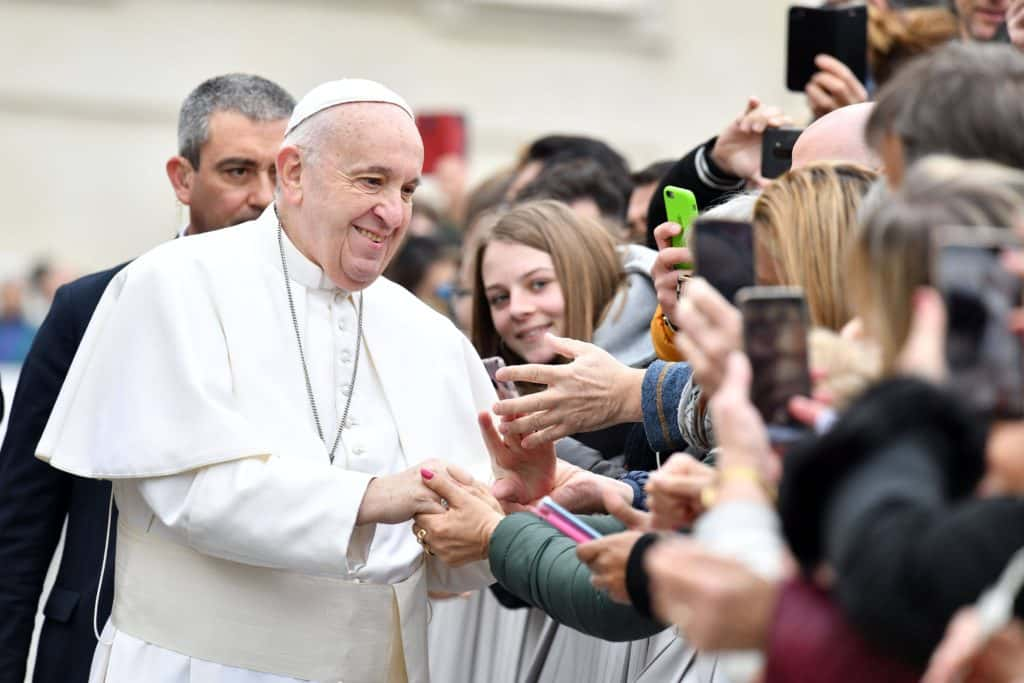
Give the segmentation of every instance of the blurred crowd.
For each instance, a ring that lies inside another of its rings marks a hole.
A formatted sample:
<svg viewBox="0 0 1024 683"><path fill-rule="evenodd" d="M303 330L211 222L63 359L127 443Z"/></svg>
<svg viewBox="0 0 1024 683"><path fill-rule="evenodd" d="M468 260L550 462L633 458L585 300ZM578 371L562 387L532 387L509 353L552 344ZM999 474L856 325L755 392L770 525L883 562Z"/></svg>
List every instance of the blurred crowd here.
<svg viewBox="0 0 1024 683"><path fill-rule="evenodd" d="M19 365L24 361L30 347L36 331L48 312L57 288L75 279L75 273L46 259L41 259L32 265L28 273L23 276L9 277L0 282L0 363Z"/></svg>

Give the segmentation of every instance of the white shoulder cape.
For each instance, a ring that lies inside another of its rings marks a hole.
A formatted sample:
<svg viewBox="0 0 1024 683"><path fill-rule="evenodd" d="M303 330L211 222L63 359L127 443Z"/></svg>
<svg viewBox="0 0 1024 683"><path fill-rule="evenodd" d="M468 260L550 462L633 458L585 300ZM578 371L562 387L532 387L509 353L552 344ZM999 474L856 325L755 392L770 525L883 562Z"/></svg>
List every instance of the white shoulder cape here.
<svg viewBox="0 0 1024 683"><path fill-rule="evenodd" d="M164 244L136 260L114 278L97 307L38 446L37 457L62 470L84 477L111 479L169 475L240 458L282 456L327 459L311 417L284 288L272 206L257 221ZM364 340L376 367L409 464L436 457L463 465L479 478L490 479L489 458L475 419L478 412L488 410L496 399L488 377L468 340L448 321L399 286L381 278L364 291Z"/></svg>

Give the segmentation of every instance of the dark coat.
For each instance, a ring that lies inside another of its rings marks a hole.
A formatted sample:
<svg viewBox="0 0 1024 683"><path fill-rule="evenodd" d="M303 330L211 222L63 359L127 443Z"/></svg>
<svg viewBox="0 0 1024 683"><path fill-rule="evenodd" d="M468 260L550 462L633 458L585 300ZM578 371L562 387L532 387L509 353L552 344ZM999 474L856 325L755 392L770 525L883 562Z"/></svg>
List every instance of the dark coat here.
<svg viewBox="0 0 1024 683"><path fill-rule="evenodd" d="M37 683L73 683L87 680L96 641L92 630L93 608L100 571L111 487L109 482L79 478L52 468L35 457L35 450L72 361L101 295L123 264L112 269L88 275L58 289L49 313L40 329L26 358L11 406L10 419L0 455L0 665L0 683L22 683L38 604L44 580L67 517L67 529L58 576L43 609L45 619L39 642L33 680ZM112 598L114 537L112 528L110 548L97 620L100 630L110 613Z"/></svg>

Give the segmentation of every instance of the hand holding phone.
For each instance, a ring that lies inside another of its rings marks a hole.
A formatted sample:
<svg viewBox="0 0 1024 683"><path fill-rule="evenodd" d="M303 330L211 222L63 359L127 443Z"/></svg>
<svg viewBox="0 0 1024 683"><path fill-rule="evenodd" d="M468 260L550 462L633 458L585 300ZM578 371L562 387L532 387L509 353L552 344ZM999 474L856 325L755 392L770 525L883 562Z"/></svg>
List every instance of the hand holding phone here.
<svg viewBox="0 0 1024 683"><path fill-rule="evenodd" d="M790 169L792 164L792 151L797 139L804 129L792 128L767 128L762 137L761 168L761 175L767 179L777 178Z"/></svg>
<svg viewBox="0 0 1024 683"><path fill-rule="evenodd" d="M765 421L771 441L777 444L791 443L806 434L806 428L790 415L788 405L790 399L796 395L809 396L811 392L807 342L808 318L806 303L801 289L793 287L751 287L740 290L736 301L743 315L744 347L752 366L751 400Z"/></svg>
<svg viewBox="0 0 1024 683"><path fill-rule="evenodd" d="M549 496L545 496L537 507L531 510L544 520L577 543L584 543L601 537L602 535L570 512L552 500Z"/></svg>
<svg viewBox="0 0 1024 683"><path fill-rule="evenodd" d="M699 212L694 194L689 190L669 185L664 188L663 194L667 217L669 221L680 225L681 229L680 233L672 238L672 246L678 248L687 246L689 228ZM681 270L689 270L692 265L688 263L676 264L675 268Z"/></svg>

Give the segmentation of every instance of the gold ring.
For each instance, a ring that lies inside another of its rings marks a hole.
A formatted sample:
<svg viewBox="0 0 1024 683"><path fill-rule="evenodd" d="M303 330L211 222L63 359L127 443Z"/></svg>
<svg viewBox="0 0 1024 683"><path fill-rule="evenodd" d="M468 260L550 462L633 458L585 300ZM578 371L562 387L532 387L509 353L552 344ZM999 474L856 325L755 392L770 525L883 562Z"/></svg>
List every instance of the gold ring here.
<svg viewBox="0 0 1024 683"><path fill-rule="evenodd" d="M425 539L427 535L427 530L420 528L416 533L416 537L418 542L422 545L425 543Z"/></svg>
<svg viewBox="0 0 1024 683"><path fill-rule="evenodd" d="M679 273L677 277L676 292L677 300L681 297L684 287L685 283L690 279L691 275L686 273Z"/></svg>

